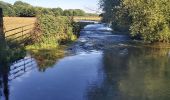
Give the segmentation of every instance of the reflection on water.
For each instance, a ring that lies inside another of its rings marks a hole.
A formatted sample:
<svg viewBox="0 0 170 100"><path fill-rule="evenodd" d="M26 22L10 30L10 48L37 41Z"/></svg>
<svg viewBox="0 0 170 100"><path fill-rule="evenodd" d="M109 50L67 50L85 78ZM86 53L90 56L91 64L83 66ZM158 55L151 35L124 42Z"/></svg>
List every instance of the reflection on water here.
<svg viewBox="0 0 170 100"><path fill-rule="evenodd" d="M37 65L35 60L33 59L35 58L30 57L26 57L24 58L20 60L19 60L11 65L10 68L8 76L8 80L10 81L17 78L18 77L19 77L28 72L31 70L34 70L32 69L36 68Z"/></svg>
<svg viewBox="0 0 170 100"><path fill-rule="evenodd" d="M92 100L114 100L112 99L119 100L170 100L170 66L169 68L170 63L170 59L168 56L168 50L162 49L140 48L124 47L121 47L117 48L113 48L109 50L104 51L103 56L103 61L104 65L103 70L105 74L105 78L102 85L97 87L93 87L89 93L90 94L89 99ZM127 53L122 54L125 50Z"/></svg>
<svg viewBox="0 0 170 100"><path fill-rule="evenodd" d="M47 68L52 67L57 61L59 59L63 58L65 54L65 50L64 52L65 47L63 46L64 47L60 47L56 49L48 49L38 50L34 50L30 51L31 54L33 58L35 58L36 61L38 65L39 71L40 71L44 72Z"/></svg>
<svg viewBox="0 0 170 100"><path fill-rule="evenodd" d="M8 56L5 58L9 58L11 59L8 59L4 62L0 62L0 100L13 100L13 98L9 99L9 95L13 93L10 92L10 87L9 87L12 82L17 80L31 72L32 70L36 70L37 68L40 72L44 71L43 72L49 67L50 67L55 64L58 59L63 57L64 55L64 48L62 47L61 49L49 50L42 50L34 52L32 50L31 55L27 55L26 57L23 57L25 53L21 53L24 52L25 51L18 52L18 51L14 53L14 54L9 57ZM15 54L15 59L19 59L20 57L20 60L17 60L14 62L13 63L9 62L10 60L13 61L14 60L14 56ZM20 52L20 55L17 54L19 54Z"/></svg>
<svg viewBox="0 0 170 100"><path fill-rule="evenodd" d="M2 64L4 65L0 67L0 98L3 100L9 100L9 82L17 78L21 77L21 76L35 68L36 68L36 63L34 59L30 57L26 57L24 58L19 60L10 65L10 68L8 63Z"/></svg>
<svg viewBox="0 0 170 100"><path fill-rule="evenodd" d="M0 79L0 96L3 96L2 100L55 100L53 99L62 100L120 100L170 100L170 64L169 49L155 49L143 47L130 47L123 45L117 45L117 47L108 49L101 52L86 53L82 53L77 55L63 58L53 65L51 69L47 69L43 74L35 58L29 57L20 60L14 63L6 69L1 70Z"/></svg>

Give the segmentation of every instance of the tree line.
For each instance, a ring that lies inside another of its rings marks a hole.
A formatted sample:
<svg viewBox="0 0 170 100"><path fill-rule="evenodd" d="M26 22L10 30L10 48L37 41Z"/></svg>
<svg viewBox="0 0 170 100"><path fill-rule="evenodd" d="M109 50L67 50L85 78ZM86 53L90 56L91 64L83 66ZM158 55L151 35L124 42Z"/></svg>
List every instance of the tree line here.
<svg viewBox="0 0 170 100"><path fill-rule="evenodd" d="M104 23L105 22L110 23L115 31L125 31L130 32L130 34L134 37L139 37L144 40L146 41L155 42L170 42L170 4L169 0L100 0L100 7L103 9L104 13L102 14Z"/></svg>
<svg viewBox="0 0 170 100"><path fill-rule="evenodd" d="M70 9L64 10L60 8L49 8L39 7L35 7L27 3L20 1L16 1L13 5L2 1L0 1L0 8L4 9L3 10L3 14L4 16L13 17L34 17L38 15L39 14L45 14L57 16L89 16L93 14L89 14L84 11L80 9Z"/></svg>

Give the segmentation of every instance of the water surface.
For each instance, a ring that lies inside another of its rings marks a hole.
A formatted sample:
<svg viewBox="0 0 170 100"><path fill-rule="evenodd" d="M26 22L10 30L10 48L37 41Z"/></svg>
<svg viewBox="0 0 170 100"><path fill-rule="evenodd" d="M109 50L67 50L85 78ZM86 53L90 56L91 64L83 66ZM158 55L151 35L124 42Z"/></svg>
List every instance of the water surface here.
<svg viewBox="0 0 170 100"><path fill-rule="evenodd" d="M170 54L168 49L151 48L137 45L131 43L133 42L128 36L112 34L109 28L107 25L101 24L94 24L86 27L81 33L81 35L77 42L70 46L67 51L71 54L57 58L51 55L44 58L45 59L39 59L42 57L33 57L29 55L24 58L13 63L9 67L5 64L0 66L5 66L8 68L2 71L0 75L0 96L2 100L69 100L170 100ZM44 61L49 61L49 59L54 61L54 64L48 64L43 65ZM41 63L43 66L42 68Z"/></svg>

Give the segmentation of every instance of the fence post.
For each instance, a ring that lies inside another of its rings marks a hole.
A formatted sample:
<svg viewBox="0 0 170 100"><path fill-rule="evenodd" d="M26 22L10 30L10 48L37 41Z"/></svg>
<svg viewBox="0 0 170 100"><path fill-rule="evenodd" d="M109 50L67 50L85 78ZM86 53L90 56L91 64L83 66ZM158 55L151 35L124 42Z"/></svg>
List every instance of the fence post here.
<svg viewBox="0 0 170 100"><path fill-rule="evenodd" d="M6 43L5 36L3 28L3 12L1 7L0 10L0 60L3 59L3 58L5 54L6 47Z"/></svg>
<svg viewBox="0 0 170 100"><path fill-rule="evenodd" d="M3 49L6 43L5 40L5 36L3 28L3 13L2 15L3 11L2 13L2 8L0 8L0 50L2 47Z"/></svg>
<svg viewBox="0 0 170 100"><path fill-rule="evenodd" d="M25 27L22 27L22 42L24 38L23 35L24 29L23 28Z"/></svg>

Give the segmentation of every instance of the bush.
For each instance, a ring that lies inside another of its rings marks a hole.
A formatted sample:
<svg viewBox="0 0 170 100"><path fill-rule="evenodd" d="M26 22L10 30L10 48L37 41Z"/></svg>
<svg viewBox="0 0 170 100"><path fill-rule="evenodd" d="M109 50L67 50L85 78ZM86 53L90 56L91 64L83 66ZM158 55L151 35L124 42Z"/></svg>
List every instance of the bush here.
<svg viewBox="0 0 170 100"><path fill-rule="evenodd" d="M41 48L51 48L55 47L54 48L58 46L61 42L71 41L75 39L75 37L72 30L72 24L70 20L66 17L56 17L52 15L39 15L37 19L37 23L36 28L38 28L34 30L38 30L33 34L41 34L41 41L38 42L40 43L34 44L36 45L32 47Z"/></svg>

